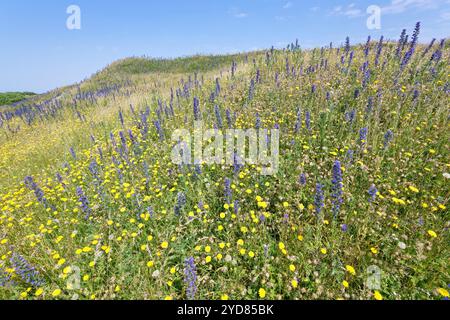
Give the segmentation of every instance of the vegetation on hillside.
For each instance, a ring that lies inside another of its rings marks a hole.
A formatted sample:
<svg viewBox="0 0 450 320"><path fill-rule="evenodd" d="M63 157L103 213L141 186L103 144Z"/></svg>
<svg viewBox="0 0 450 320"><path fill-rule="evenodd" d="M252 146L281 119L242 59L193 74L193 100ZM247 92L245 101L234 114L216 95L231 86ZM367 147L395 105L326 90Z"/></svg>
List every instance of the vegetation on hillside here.
<svg viewBox="0 0 450 320"><path fill-rule="evenodd" d="M0 298L17 299L438 299L448 298L449 220L449 155L448 64L450 53L443 40L426 45L418 44L419 24L409 38L404 32L397 43L386 43L382 39L351 47L349 38L343 46L303 50L296 45L286 50L271 50L228 57L197 57L172 61L131 59L114 64L93 78L38 102L0 116ZM279 170L274 176L263 176L260 164L175 165L171 160L173 131L182 128L192 131L194 119L202 119L205 128L241 128L268 129L266 140L271 140L271 130L280 129Z"/></svg>
<svg viewBox="0 0 450 320"><path fill-rule="evenodd" d="M14 104L14 103L22 101L30 97L35 95L35 93L29 92L7 92L3 93L0 93L0 106Z"/></svg>

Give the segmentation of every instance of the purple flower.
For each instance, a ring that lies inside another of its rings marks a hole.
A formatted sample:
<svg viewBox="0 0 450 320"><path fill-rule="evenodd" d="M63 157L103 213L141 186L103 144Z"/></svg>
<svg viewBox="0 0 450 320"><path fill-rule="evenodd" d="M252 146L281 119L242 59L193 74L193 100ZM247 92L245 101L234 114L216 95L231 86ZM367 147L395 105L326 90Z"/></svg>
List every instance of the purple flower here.
<svg viewBox="0 0 450 320"><path fill-rule="evenodd" d="M295 126L295 132L298 133L301 128L302 124L302 118L301 109L299 106L297 114L297 118Z"/></svg>
<svg viewBox="0 0 450 320"><path fill-rule="evenodd" d="M30 264L23 256L14 252L10 260L11 264L14 269L16 274L26 283L34 287L40 287L45 283L40 274L35 267Z"/></svg>
<svg viewBox="0 0 450 320"><path fill-rule="evenodd" d="M194 97L193 104L194 119L195 121L199 121L200 119L200 114L199 103L199 99L196 97Z"/></svg>
<svg viewBox="0 0 450 320"><path fill-rule="evenodd" d="M155 123L154 124L158 134L161 141L164 140L164 133L161 126L161 122L158 120L157 120L153 122Z"/></svg>
<svg viewBox="0 0 450 320"><path fill-rule="evenodd" d="M259 113L256 113L255 129L258 129L256 130L260 129L261 125L261 119Z"/></svg>
<svg viewBox="0 0 450 320"><path fill-rule="evenodd" d="M350 111L345 114L346 120L351 124L353 123L356 115L356 110L354 109Z"/></svg>
<svg viewBox="0 0 450 320"><path fill-rule="evenodd" d="M323 184L317 183L316 186L314 201L314 204L317 217L318 216L324 206L324 197Z"/></svg>
<svg viewBox="0 0 450 320"><path fill-rule="evenodd" d="M384 138L384 148L386 149L389 145L393 138L393 133L390 129L385 133Z"/></svg>
<svg viewBox="0 0 450 320"><path fill-rule="evenodd" d="M231 187L231 180L229 178L225 178L224 187L224 191L225 201L229 204L230 204L232 196Z"/></svg>
<svg viewBox="0 0 450 320"><path fill-rule="evenodd" d="M124 121L123 114L121 110L119 110L119 119L122 126L123 128L124 124Z"/></svg>
<svg viewBox="0 0 450 320"><path fill-rule="evenodd" d="M421 23L419 22L417 22L414 29L411 41L410 48L412 48L416 46L418 39L418 35L419 37Z"/></svg>
<svg viewBox="0 0 450 320"><path fill-rule="evenodd" d="M232 119L231 112L228 108L226 111L226 116L228 127L231 128L233 124Z"/></svg>
<svg viewBox="0 0 450 320"><path fill-rule="evenodd" d="M350 39L347 35L345 43L345 53L346 51L347 55L350 50Z"/></svg>
<svg viewBox="0 0 450 320"><path fill-rule="evenodd" d="M217 105L215 105L214 110L217 122L217 124L218 128L222 129L223 125L222 117L220 111L219 106Z"/></svg>
<svg viewBox="0 0 450 320"><path fill-rule="evenodd" d="M299 177L299 182L301 186L302 184L302 186L306 185L307 181L306 180L306 175L303 173L301 173Z"/></svg>
<svg viewBox="0 0 450 320"><path fill-rule="evenodd" d="M251 79L249 90L248 99L249 101L253 99L255 87L255 83L254 79Z"/></svg>
<svg viewBox="0 0 450 320"><path fill-rule="evenodd" d="M375 60L375 65L378 66L380 56L382 51L383 45L383 41L384 37L382 36L381 35L379 42L377 46L377 50Z"/></svg>
<svg viewBox="0 0 450 320"><path fill-rule="evenodd" d="M375 185L373 184L372 184L368 191L369 197L370 195L369 202L373 202L376 198L377 193L378 191Z"/></svg>
<svg viewBox="0 0 450 320"><path fill-rule="evenodd" d="M305 118L305 123L306 127L310 132L311 128L311 116L309 111L306 111Z"/></svg>
<svg viewBox="0 0 450 320"><path fill-rule="evenodd" d="M73 148L74 147L70 147L69 152L70 150L70 153L74 160L77 160L77 157L75 152Z"/></svg>
<svg viewBox="0 0 450 320"><path fill-rule="evenodd" d="M24 180L27 187L29 189L33 191L38 201L39 202L45 206L46 208L51 207L48 203L48 200L45 198L44 193L40 187L36 184L31 176L27 176Z"/></svg>
<svg viewBox="0 0 450 320"><path fill-rule="evenodd" d="M184 281L187 285L186 292L187 298L192 301L195 297L197 291L197 287L196 283L197 279L197 275L195 262L193 257L192 257L185 259L184 277Z"/></svg>
<svg viewBox="0 0 450 320"><path fill-rule="evenodd" d="M342 175L342 171L340 161L336 160L333 166L332 175L332 191L333 205L332 209L334 217L336 217L339 212L340 208L341 205L343 201L342 196L343 192Z"/></svg>
<svg viewBox="0 0 450 320"><path fill-rule="evenodd" d="M367 140L368 128L366 127L362 128L361 128L359 132L359 141L362 146L364 146L365 145Z"/></svg>
<svg viewBox="0 0 450 320"><path fill-rule="evenodd" d="M85 215L85 216L86 221L89 217L91 213L91 209L89 206L89 202L83 191L81 187L78 186L76 189L76 193L78 197L80 205L80 207Z"/></svg>
<svg viewBox="0 0 450 320"><path fill-rule="evenodd" d="M185 205L186 203L186 197L184 193L182 192L178 192L177 197L177 202L174 209L174 213L178 216Z"/></svg>
<svg viewBox="0 0 450 320"><path fill-rule="evenodd" d="M405 41L406 33L406 29L403 29L400 36L400 39L399 39L396 51L396 56L399 57L403 47L403 45Z"/></svg>

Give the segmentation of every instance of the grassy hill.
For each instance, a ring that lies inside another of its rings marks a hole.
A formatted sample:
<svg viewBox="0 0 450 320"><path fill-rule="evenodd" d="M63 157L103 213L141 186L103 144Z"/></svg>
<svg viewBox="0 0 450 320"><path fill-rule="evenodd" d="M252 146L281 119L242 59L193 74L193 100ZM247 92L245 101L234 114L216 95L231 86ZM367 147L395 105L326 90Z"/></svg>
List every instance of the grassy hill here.
<svg viewBox="0 0 450 320"><path fill-rule="evenodd" d="M0 106L6 105L10 105L24 100L35 95L35 93L29 92L6 92L4 93L0 93Z"/></svg>
<svg viewBox="0 0 450 320"><path fill-rule="evenodd" d="M132 58L115 62L83 83L54 91L0 115L0 299L416 299L441 299L448 296L449 273L448 192L449 153L448 74L449 49L439 42L430 47L402 40L397 43L369 43L353 47L271 50L228 56L200 56L170 60ZM261 163L240 164L232 154L233 163L177 165L170 158L175 144L189 135L170 139L177 128L193 133L195 119L202 119L204 128L266 129L263 142L271 142L279 128L279 170L273 175L262 175Z"/></svg>

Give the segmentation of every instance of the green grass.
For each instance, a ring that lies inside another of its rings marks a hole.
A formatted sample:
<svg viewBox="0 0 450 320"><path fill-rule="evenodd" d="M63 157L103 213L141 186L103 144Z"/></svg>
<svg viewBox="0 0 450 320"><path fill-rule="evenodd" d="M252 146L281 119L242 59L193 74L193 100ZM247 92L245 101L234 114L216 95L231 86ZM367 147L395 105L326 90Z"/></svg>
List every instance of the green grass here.
<svg viewBox="0 0 450 320"><path fill-rule="evenodd" d="M0 93L0 106L13 104L14 103L22 101L26 99L35 95L35 93L29 92L7 92L3 93Z"/></svg>

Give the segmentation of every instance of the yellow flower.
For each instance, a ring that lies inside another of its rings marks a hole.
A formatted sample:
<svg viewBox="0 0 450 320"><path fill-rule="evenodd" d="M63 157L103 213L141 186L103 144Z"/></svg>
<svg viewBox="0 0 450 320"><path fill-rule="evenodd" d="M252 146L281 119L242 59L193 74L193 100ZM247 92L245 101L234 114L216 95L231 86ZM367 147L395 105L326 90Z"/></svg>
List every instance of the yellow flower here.
<svg viewBox="0 0 450 320"><path fill-rule="evenodd" d="M380 292L376 290L373 295L375 296L373 297L377 300L383 300L383 297Z"/></svg>
<svg viewBox="0 0 450 320"><path fill-rule="evenodd" d="M122 288L118 285L116 286L114 291L117 292L119 292L121 289Z"/></svg>
<svg viewBox="0 0 450 320"><path fill-rule="evenodd" d="M223 294L221 297L221 300L228 300L229 298L227 294Z"/></svg>
<svg viewBox="0 0 450 320"><path fill-rule="evenodd" d="M350 287L349 286L349 284L345 279L342 283L342 285L346 288Z"/></svg>
<svg viewBox="0 0 450 320"><path fill-rule="evenodd" d="M262 201L257 203L258 207L263 208L263 209L267 208L268 205L267 202L264 202Z"/></svg>
<svg viewBox="0 0 450 320"><path fill-rule="evenodd" d="M52 296L55 297L59 296L61 294L61 290L59 289L57 289L53 291Z"/></svg>
<svg viewBox="0 0 450 320"><path fill-rule="evenodd" d="M238 245L242 246L244 243L245 242L241 239L240 238L237 242Z"/></svg>
<svg viewBox="0 0 450 320"><path fill-rule="evenodd" d="M248 254L250 258L253 258L255 255L256 254L252 251L249 251Z"/></svg>
<svg viewBox="0 0 450 320"><path fill-rule="evenodd" d="M266 290L264 288L260 288L258 292L260 298L265 298L266 294Z"/></svg>
<svg viewBox="0 0 450 320"><path fill-rule="evenodd" d="M288 206L289 208L289 203L287 202L283 202L283 207L287 208Z"/></svg>
<svg viewBox="0 0 450 320"><path fill-rule="evenodd" d="M60 259L57 263L59 265L63 265L64 264L66 260L64 258Z"/></svg>
<svg viewBox="0 0 450 320"><path fill-rule="evenodd" d="M35 296L39 296L43 293L43 289L42 288L38 288L35 293Z"/></svg>
<svg viewBox="0 0 450 320"><path fill-rule="evenodd" d="M174 267L173 267L170 269L170 273L173 274L177 273L176 272L176 268Z"/></svg>
<svg viewBox="0 0 450 320"><path fill-rule="evenodd" d="M170 296L167 296L163 299L166 300L172 300L174 299Z"/></svg>
<svg viewBox="0 0 450 320"><path fill-rule="evenodd" d="M207 263L211 262L211 258L212 260L211 256L207 256L205 259L206 264Z"/></svg>
<svg viewBox="0 0 450 320"><path fill-rule="evenodd" d="M211 251L211 247L210 246L206 246L205 248L205 252L208 253Z"/></svg>
<svg viewBox="0 0 450 320"><path fill-rule="evenodd" d="M449 297L449 293L446 289L442 288L439 288L438 287L437 292L444 297Z"/></svg>
<svg viewBox="0 0 450 320"><path fill-rule="evenodd" d="M413 186L409 186L409 188L412 192L417 193L419 192L419 189Z"/></svg>
<svg viewBox="0 0 450 320"><path fill-rule="evenodd" d="M326 253L327 255L327 249L325 248L321 248L320 252L325 255Z"/></svg>
<svg viewBox="0 0 450 320"><path fill-rule="evenodd" d="M346 269L350 274L355 275L356 275L355 269L353 267L349 265L348 266L347 264Z"/></svg>
<svg viewBox="0 0 450 320"><path fill-rule="evenodd" d="M290 271L293 272L297 269L295 267L292 263L289 267Z"/></svg>
<svg viewBox="0 0 450 320"><path fill-rule="evenodd" d="M165 241L161 243L161 248L165 249L168 248L168 242Z"/></svg>
<svg viewBox="0 0 450 320"><path fill-rule="evenodd" d="M285 246L283 242L279 242L279 246L278 244L280 250L284 250L285 248Z"/></svg>
<svg viewBox="0 0 450 320"><path fill-rule="evenodd" d="M370 249L373 254L377 254L378 252L378 250L374 247L373 247Z"/></svg>
<svg viewBox="0 0 450 320"><path fill-rule="evenodd" d="M297 288L298 286L298 281L294 279L294 280L291 281L291 284L293 288Z"/></svg>
<svg viewBox="0 0 450 320"><path fill-rule="evenodd" d="M148 261L147 263L147 267L150 267L148 268L153 267L154 263L153 261Z"/></svg>
<svg viewBox="0 0 450 320"><path fill-rule="evenodd" d="M436 232L435 232L432 230L428 230L428 234L433 238L436 238L437 236Z"/></svg>

